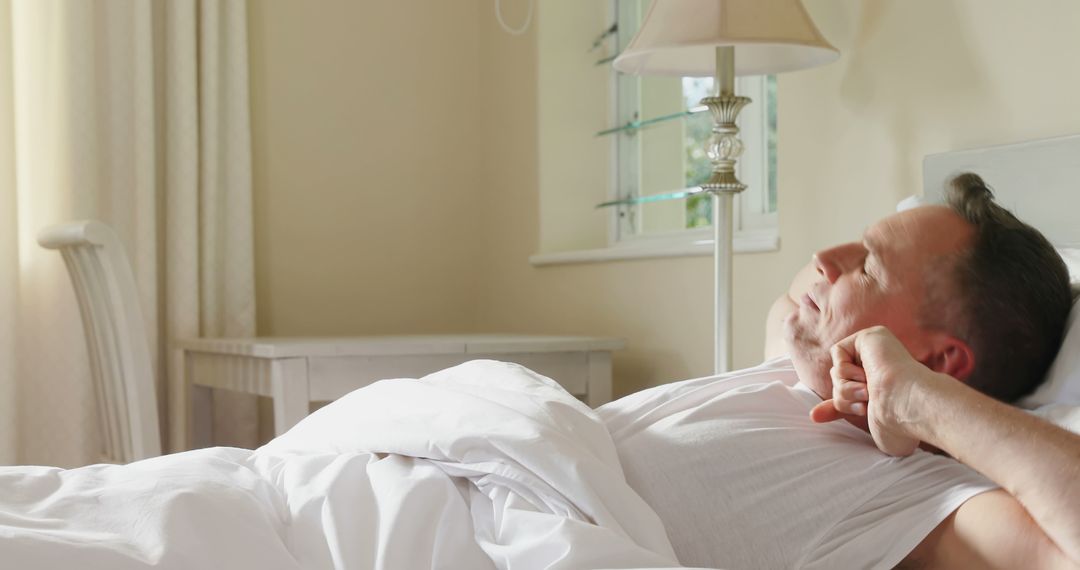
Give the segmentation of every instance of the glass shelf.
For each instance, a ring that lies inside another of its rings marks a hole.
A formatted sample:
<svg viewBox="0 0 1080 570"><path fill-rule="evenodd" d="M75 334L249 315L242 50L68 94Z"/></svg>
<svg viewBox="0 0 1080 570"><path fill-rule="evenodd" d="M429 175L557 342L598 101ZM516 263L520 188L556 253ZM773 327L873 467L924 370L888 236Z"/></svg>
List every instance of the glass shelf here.
<svg viewBox="0 0 1080 570"><path fill-rule="evenodd" d="M591 47L588 51L591 52L601 47L608 38L614 37L618 30L618 23L614 22L609 26L600 34L596 37Z"/></svg>
<svg viewBox="0 0 1080 570"><path fill-rule="evenodd" d="M642 204L645 203L665 201L683 199L706 193L704 189L700 187L693 187L682 190L661 194L656 194L644 196L629 197L601 203L596 206L597 209L605 207Z"/></svg>
<svg viewBox="0 0 1080 570"><path fill-rule="evenodd" d="M631 121L621 126L597 132L595 136L605 136L614 133L636 131L648 126L684 118L707 110L707 106L701 105L681 112L664 115L640 121Z"/></svg>

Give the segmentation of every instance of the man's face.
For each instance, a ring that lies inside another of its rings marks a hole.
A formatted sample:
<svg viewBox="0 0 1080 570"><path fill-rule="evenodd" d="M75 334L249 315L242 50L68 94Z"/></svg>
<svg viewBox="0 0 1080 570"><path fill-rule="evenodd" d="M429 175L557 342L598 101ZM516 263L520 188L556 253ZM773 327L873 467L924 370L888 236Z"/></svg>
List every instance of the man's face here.
<svg viewBox="0 0 1080 570"><path fill-rule="evenodd" d="M807 295L798 300L798 309L785 321L785 336L795 366L801 380L825 399L831 396L832 387L828 372L831 365L829 350L833 344L866 327L880 325L888 327L917 359L926 348L927 334L918 324L920 311L927 294L925 272L929 268L941 271L942 267L933 264L940 256L963 251L973 231L969 224L948 208L941 206L926 206L909 210L886 217L868 228L860 241L844 244L818 252L813 256L819 277Z"/></svg>

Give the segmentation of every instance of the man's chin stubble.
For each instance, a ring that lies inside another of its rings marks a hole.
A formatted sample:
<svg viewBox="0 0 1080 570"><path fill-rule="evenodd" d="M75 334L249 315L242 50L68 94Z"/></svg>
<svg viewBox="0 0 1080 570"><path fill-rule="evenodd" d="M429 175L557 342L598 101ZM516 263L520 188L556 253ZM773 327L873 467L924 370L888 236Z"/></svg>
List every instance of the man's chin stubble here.
<svg viewBox="0 0 1080 570"><path fill-rule="evenodd" d="M823 398L827 398L832 385L829 373L831 366L831 358L828 347L821 346L816 338L809 338L801 331L789 324L785 329L785 340L788 346L793 365L801 382Z"/></svg>

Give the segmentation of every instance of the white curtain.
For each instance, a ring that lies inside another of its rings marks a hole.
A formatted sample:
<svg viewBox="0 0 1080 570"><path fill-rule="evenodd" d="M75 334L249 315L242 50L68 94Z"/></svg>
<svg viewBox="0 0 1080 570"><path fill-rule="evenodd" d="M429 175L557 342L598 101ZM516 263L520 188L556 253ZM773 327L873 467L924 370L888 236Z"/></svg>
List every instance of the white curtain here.
<svg viewBox="0 0 1080 570"><path fill-rule="evenodd" d="M42 227L62 221L95 217L111 225L121 237L133 266L155 356L162 421L182 410L186 399L169 373L176 358L168 348L170 339L199 336L250 336L254 331L254 303L246 12L245 0L0 0L0 137L0 462L71 466L92 462L98 455L99 441L80 317L60 255L37 247L35 236ZM257 406L251 397L221 393L214 402L218 444L254 446L257 436ZM168 434L167 450L176 434Z"/></svg>

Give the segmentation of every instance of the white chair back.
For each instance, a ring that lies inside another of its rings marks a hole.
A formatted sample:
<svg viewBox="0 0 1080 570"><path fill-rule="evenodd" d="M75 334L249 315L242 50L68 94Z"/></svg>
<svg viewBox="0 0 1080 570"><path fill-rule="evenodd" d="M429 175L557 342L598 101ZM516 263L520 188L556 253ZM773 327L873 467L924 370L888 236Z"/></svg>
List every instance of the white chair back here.
<svg viewBox="0 0 1080 570"><path fill-rule="evenodd" d="M161 448L155 380L134 277L122 245L113 231L103 223L95 221L79 221L49 227L38 235L40 246L61 251L77 296L86 337L96 395L100 430L104 445L104 462L124 463L161 455Z"/></svg>

